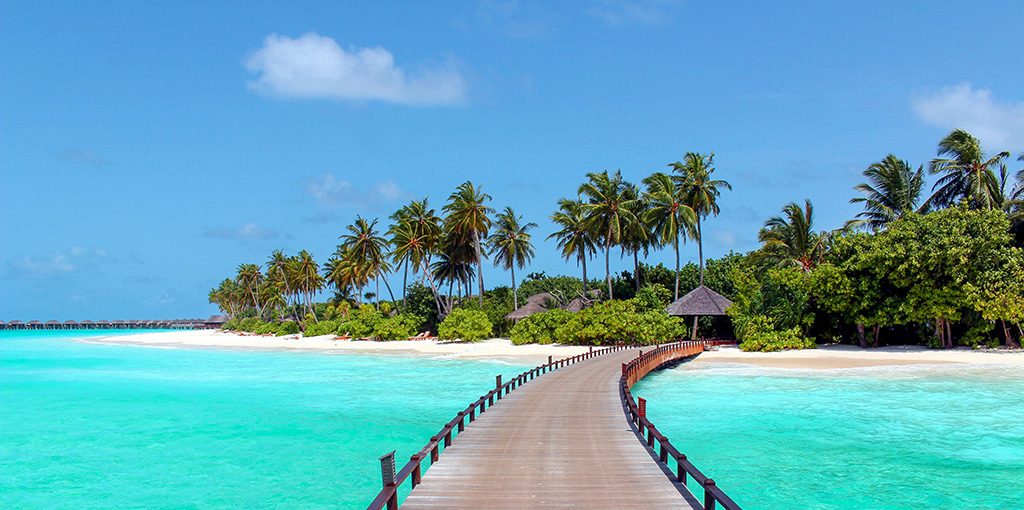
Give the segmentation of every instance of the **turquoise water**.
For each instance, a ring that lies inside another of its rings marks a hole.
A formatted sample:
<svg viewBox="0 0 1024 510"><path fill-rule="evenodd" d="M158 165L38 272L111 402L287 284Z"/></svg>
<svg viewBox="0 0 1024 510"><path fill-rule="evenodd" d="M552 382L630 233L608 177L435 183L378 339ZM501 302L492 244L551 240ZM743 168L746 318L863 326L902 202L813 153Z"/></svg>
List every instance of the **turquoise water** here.
<svg viewBox="0 0 1024 510"><path fill-rule="evenodd" d="M820 372L692 363L654 373L635 387L635 394L648 398L648 415L676 446L745 509L1024 509L1024 374L1019 367L996 366L982 367L929 366L834 370Z"/></svg>
<svg viewBox="0 0 1024 510"><path fill-rule="evenodd" d="M35 509L140 508L270 508L281 509L364 508L380 488L379 456L395 448L399 466L459 411L492 387L495 375L519 373L526 367L499 363L391 356L311 353L167 349L89 344L70 340L73 336L134 333L130 332L0 331L0 508Z"/></svg>

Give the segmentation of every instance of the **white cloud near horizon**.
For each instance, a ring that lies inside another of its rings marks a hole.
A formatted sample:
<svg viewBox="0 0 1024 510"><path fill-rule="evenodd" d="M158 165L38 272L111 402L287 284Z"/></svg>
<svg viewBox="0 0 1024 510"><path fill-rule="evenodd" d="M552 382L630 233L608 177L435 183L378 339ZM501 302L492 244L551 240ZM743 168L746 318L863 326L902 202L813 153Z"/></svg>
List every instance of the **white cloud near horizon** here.
<svg viewBox="0 0 1024 510"><path fill-rule="evenodd" d="M329 173L318 178L308 181L305 186L306 193L314 199L320 205L332 208L347 206L361 206L395 202L408 195L391 179L376 183L366 190L362 190L347 180L340 179Z"/></svg>
<svg viewBox="0 0 1024 510"><path fill-rule="evenodd" d="M47 256L25 256L13 259L8 262L8 268L11 274L22 276L53 276L71 274L87 268L94 267L109 259L109 255L105 250L88 248L79 246L73 246L67 250L60 250L53 252Z"/></svg>
<svg viewBox="0 0 1024 510"><path fill-rule="evenodd" d="M1016 150L1024 149L1024 101L1010 102L997 100L990 90L985 88L974 89L968 82L942 88L937 92L912 98L912 105L915 112L921 120L928 124L947 129L964 129L976 136L987 146L989 151Z"/></svg>
<svg viewBox="0 0 1024 510"><path fill-rule="evenodd" d="M238 227L228 227L224 226L216 227L209 227L203 230L202 236L209 238L231 240L260 240L273 239L278 237L278 232L261 227L255 223L250 222Z"/></svg>
<svg viewBox="0 0 1024 510"><path fill-rule="evenodd" d="M263 46L249 55L245 62L246 69L258 76L248 84L253 91L270 96L289 98L352 100L373 100L410 105L451 105L463 102L466 97L466 84L464 79L451 63L410 72L397 66L391 53L382 47L344 49L334 39L311 32L296 38L274 34L268 35L264 40Z"/></svg>

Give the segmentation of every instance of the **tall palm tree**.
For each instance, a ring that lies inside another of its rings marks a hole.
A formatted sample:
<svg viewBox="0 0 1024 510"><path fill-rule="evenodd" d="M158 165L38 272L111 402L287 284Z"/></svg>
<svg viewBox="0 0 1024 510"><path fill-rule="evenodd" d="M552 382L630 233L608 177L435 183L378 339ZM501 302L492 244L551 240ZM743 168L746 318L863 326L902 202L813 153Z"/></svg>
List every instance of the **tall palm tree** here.
<svg viewBox="0 0 1024 510"><path fill-rule="evenodd" d="M282 296L286 302L284 306L287 307L287 299L291 294L289 271L289 258L284 254L282 250L278 249L273 251L266 264L266 274L268 280L275 283L281 288Z"/></svg>
<svg viewBox="0 0 1024 510"><path fill-rule="evenodd" d="M256 309L257 313L261 315L260 301L258 293L258 289L263 280L263 276L259 265L255 264L242 264L238 266L236 279L245 291L251 305Z"/></svg>
<svg viewBox="0 0 1024 510"><path fill-rule="evenodd" d="M652 231L654 241L663 246L671 243L675 256L675 276L674 299L679 299L680 276L680 238L695 237L697 216L693 209L686 203L686 197L681 186L668 174L657 172L644 179L648 208L643 219Z"/></svg>
<svg viewBox="0 0 1024 510"><path fill-rule="evenodd" d="M440 220L425 200L409 204L405 218L389 230L391 237L389 241L393 247L392 256L396 263L403 263L407 266L412 265L414 273L422 271L423 280L429 283L430 287L434 294L440 315L440 302L437 289L434 283L434 279L429 271L432 255L437 251L441 238ZM403 306L405 305L404 290L403 292ZM403 286L407 285L403 278Z"/></svg>
<svg viewBox="0 0 1024 510"><path fill-rule="evenodd" d="M379 309L380 296L379 289L381 275L387 273L390 269L386 256L386 250L388 242L384 237L380 236L376 228L379 219L369 221L358 215L354 223L346 227L347 232L338 237L342 240L342 247L346 252L363 266L368 279L374 279L376 283L376 304Z"/></svg>
<svg viewBox="0 0 1024 510"><path fill-rule="evenodd" d="M231 318L235 316L242 310L246 292L234 279L225 279L220 282L219 286L211 290L208 295L209 302L218 305L219 309Z"/></svg>
<svg viewBox="0 0 1024 510"><path fill-rule="evenodd" d="M294 266L295 276L295 287L300 294L301 292L305 311L313 314L315 322L317 320L313 306L312 307L313 296L322 289L325 281L319 271L319 267L310 253L305 250L301 250L295 260Z"/></svg>
<svg viewBox="0 0 1024 510"><path fill-rule="evenodd" d="M637 219L633 212L633 199L629 198L626 182L622 179L621 172L617 170L614 174L609 174L608 171L587 173L587 181L579 187L578 194L587 200L583 203L586 226L600 239L600 243L605 252L606 280L609 299L613 298L612 284L610 268L610 251L613 246L621 243L624 233L636 223Z"/></svg>
<svg viewBox="0 0 1024 510"><path fill-rule="evenodd" d="M702 241L702 220L709 215L718 215L720 211L717 201L723 189L732 190L731 184L724 180L718 180L711 178L715 170L713 152L707 155L693 152L688 152L681 161L674 162L668 165L676 174L676 181L681 187L687 203L696 215L696 238L698 242L699 260L699 284L703 285L705 272Z"/></svg>
<svg viewBox="0 0 1024 510"><path fill-rule="evenodd" d="M500 264L511 271L512 290L514 303L514 309L519 309L515 274L516 267L523 269L528 262L534 258L534 249L529 231L538 226L534 222L522 223L522 217L517 215L511 207L506 207L504 211L496 215L496 227L488 242L490 251L494 256L496 264Z"/></svg>
<svg viewBox="0 0 1024 510"><path fill-rule="evenodd" d="M466 181L458 186L454 192L449 196L449 201L443 208L447 215L445 223L447 228L456 233L468 236L472 239L475 256L479 289L479 304L483 304L484 285L482 267L482 258L483 254L481 240L487 237L491 222L489 215L495 211L485 204L491 200L491 196L474 186L472 182Z"/></svg>
<svg viewBox="0 0 1024 510"><path fill-rule="evenodd" d="M985 154L978 139L964 130L956 129L939 142L937 154L939 158L933 159L929 166L930 174L943 174L933 186L933 194L925 203L928 209L947 207L963 199L967 200L970 206L977 209L994 209L998 185L997 170L1005 159L1009 157L1009 153L1004 151L988 158Z"/></svg>
<svg viewBox="0 0 1024 510"><path fill-rule="evenodd" d="M924 168L920 165L916 171L905 161L890 153L884 159L869 166L863 173L868 181L854 186L855 190L861 192L864 196L852 198L849 203L862 203L865 210L857 215L855 220L847 221L847 227L856 227L863 226L876 231L883 228L889 223L911 212L924 212L919 204L924 188Z"/></svg>
<svg viewBox="0 0 1024 510"><path fill-rule="evenodd" d="M625 197L629 201L632 215L624 230L620 244L624 255L628 254L632 256L634 264L633 273L634 287L637 292L640 288L641 280L639 261L639 254L642 250L646 257L654 244L648 226L643 220L648 208L646 197L635 184L626 183L625 192Z"/></svg>
<svg viewBox="0 0 1024 510"><path fill-rule="evenodd" d="M824 255L825 242L829 239L828 233L815 233L813 222L813 207L809 198L802 207L792 201L783 208L783 215L770 218L759 233L759 239L766 254L774 259L781 266L795 266L807 271L813 269L821 260Z"/></svg>
<svg viewBox="0 0 1024 510"><path fill-rule="evenodd" d="M587 270L587 259L596 252L596 243L593 233L587 228L584 205L581 200L570 200L562 198L559 202L559 210L552 214L551 219L560 229L547 237L549 239L555 238L562 255L565 260L575 257L578 263L582 266L583 292L586 296L588 283Z"/></svg>

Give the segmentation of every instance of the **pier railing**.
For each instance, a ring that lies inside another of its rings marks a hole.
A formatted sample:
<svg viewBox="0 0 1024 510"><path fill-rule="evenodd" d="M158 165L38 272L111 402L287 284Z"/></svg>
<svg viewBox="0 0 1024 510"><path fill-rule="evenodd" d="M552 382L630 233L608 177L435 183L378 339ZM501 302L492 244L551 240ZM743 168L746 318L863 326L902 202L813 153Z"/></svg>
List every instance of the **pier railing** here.
<svg viewBox="0 0 1024 510"><path fill-rule="evenodd" d="M381 457L382 466L383 488L369 505L367 510L376 510L380 509L395 510L399 505L398 490L407 480L411 480L411 487L415 488L421 481L424 461L429 458L431 466L437 462L444 450L452 444L453 439L480 415L500 401L506 395L530 381L546 373L611 352L615 352L634 347L621 344L603 348L592 348L586 353L554 361L549 355L548 362L526 371L503 383L500 375L496 377L496 387L473 402L464 410L457 413L456 417L444 425L438 434L434 435L422 449L411 456L409 461L398 471L394 472L393 455Z"/></svg>
<svg viewBox="0 0 1024 510"><path fill-rule="evenodd" d="M631 387L650 372L667 363L684 358L694 356L704 351L706 347L734 343L725 341L704 340L702 341L682 341L665 344L649 350L641 351L639 356L631 361L622 365L622 375L620 381L620 393L630 419L636 426L649 449L656 454L659 462L671 470L670 461L675 464L675 476L678 482L686 486L689 477L703 489L703 506L705 510L714 510L719 506L725 510L740 510L739 506L720 489L713 480L705 475L695 466L655 426L646 416L646 405L640 405L631 395Z"/></svg>

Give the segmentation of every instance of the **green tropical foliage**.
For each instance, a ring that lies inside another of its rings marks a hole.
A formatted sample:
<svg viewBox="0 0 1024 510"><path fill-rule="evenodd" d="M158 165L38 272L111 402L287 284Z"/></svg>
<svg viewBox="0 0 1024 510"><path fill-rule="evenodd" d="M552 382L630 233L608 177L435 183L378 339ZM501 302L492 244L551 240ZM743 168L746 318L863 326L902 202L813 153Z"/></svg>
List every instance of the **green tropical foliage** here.
<svg viewBox="0 0 1024 510"><path fill-rule="evenodd" d="M493 330L493 324L483 311L458 308L452 311L441 323L438 328L438 334L441 339L452 340L459 340L472 342L489 338Z"/></svg>

